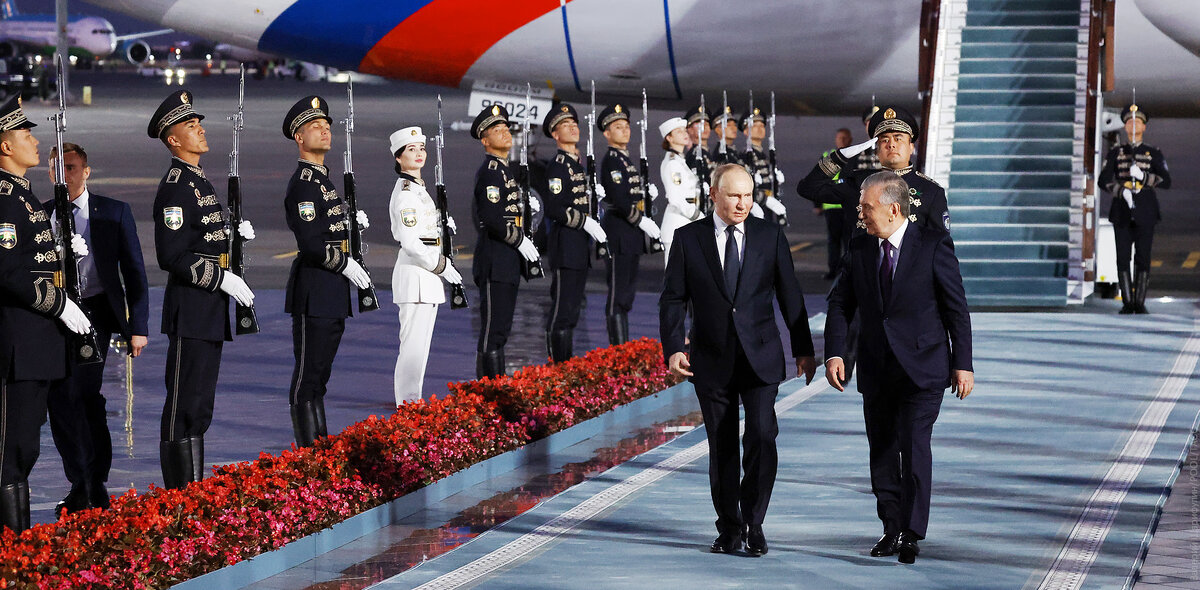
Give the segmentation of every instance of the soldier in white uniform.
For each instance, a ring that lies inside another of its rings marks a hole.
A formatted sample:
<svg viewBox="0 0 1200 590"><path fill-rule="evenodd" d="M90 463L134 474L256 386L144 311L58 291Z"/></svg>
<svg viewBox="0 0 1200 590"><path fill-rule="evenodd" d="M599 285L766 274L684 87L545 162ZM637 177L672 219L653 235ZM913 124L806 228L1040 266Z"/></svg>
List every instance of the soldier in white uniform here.
<svg viewBox="0 0 1200 590"><path fill-rule="evenodd" d="M665 188L667 204L661 228L661 239L665 247L664 258L668 257L674 231L678 228L700 218L702 214L699 205L700 186L696 174L688 164L684 155L689 142L687 127L687 121L679 117L672 117L659 125L659 130L663 137L663 149L667 151L660 166L660 179Z"/></svg>
<svg viewBox="0 0 1200 590"><path fill-rule="evenodd" d="M393 236L400 246L392 278L393 300L399 308L399 348L394 377L395 403L421 400L422 387L438 306L446 300L442 280L452 284L461 284L462 278L449 259L443 256L441 247L442 229L440 213L419 175L427 157L425 146L426 138L419 127L407 127L390 135L390 147L396 161L395 169L400 176L392 192L389 209ZM448 218L448 226L454 231L453 219Z"/></svg>

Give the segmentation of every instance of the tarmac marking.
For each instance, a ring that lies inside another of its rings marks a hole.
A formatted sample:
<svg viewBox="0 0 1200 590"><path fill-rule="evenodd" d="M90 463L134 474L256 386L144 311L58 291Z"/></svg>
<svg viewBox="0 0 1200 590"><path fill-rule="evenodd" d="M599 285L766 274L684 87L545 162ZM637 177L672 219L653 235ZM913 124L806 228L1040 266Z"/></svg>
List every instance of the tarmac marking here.
<svg viewBox="0 0 1200 590"><path fill-rule="evenodd" d="M1081 587L1088 574L1132 484L1140 472L1162 432L1166 421L1188 383L1200 357L1200 320L1195 320L1192 333L1180 351L1171 369L1152 401L1132 429L1131 436L1088 501L1054 562L1039 586L1038 590L1067 590Z"/></svg>
<svg viewBox="0 0 1200 590"><path fill-rule="evenodd" d="M272 256L273 259L281 260L284 259L292 258L298 255L298 250L294 250L296 251L291 251L278 254Z"/></svg>
<svg viewBox="0 0 1200 590"><path fill-rule="evenodd" d="M790 250L793 253L795 253L806 249L812 246L814 242L803 242L791 247Z"/></svg>
<svg viewBox="0 0 1200 590"><path fill-rule="evenodd" d="M558 516L489 553L417 587L417 590L452 589L475 583L484 577L512 564L593 518L629 496L708 454L707 440L683 449L651 466L635 473L575 505ZM819 374L812 383L778 401L775 406L777 413L785 413L827 388L825 381ZM390 581L382 581L378 587L386 586Z"/></svg>
<svg viewBox="0 0 1200 590"><path fill-rule="evenodd" d="M1152 260L1151 263L1152 268L1158 268L1163 266L1163 261L1161 260Z"/></svg>
<svg viewBox="0 0 1200 590"><path fill-rule="evenodd" d="M1199 263L1200 265L1200 251L1192 251L1186 259L1182 264L1182 267L1186 269L1191 269L1196 268Z"/></svg>

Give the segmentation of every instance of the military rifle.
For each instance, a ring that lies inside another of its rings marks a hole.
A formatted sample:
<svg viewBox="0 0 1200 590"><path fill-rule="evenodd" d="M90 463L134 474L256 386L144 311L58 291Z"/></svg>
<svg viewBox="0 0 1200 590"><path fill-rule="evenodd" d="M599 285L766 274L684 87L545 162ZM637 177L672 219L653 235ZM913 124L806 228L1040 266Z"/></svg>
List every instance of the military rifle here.
<svg viewBox="0 0 1200 590"><path fill-rule="evenodd" d="M344 153L344 173L343 177L347 206L348 248L350 256L369 274L364 260L365 246L362 241L360 227L357 217L356 190L352 159L352 136L354 132L354 114L352 78L348 78L347 83L348 111L344 124L346 138L346 145ZM358 289L357 293L358 301L358 309L360 313L379 309L379 304L374 285L370 284L366 289Z"/></svg>
<svg viewBox="0 0 1200 590"><path fill-rule="evenodd" d="M438 209L441 223L441 244L442 254L446 259L448 264L452 264L454 254L451 234L448 224L448 206L444 175L443 153L444 141L444 132L442 116L442 100L439 93L437 100L438 110L438 131L435 141L437 162L435 168L436 205ZM451 293L451 309L468 308L468 302L462 283L450 285Z"/></svg>
<svg viewBox="0 0 1200 590"><path fill-rule="evenodd" d="M775 107L775 95L772 90L770 97L771 109L768 121L769 133L768 138L768 154L771 194L774 198L779 199L779 183L777 173L775 133L776 116ZM788 220L786 215L777 215L777 223L782 226L788 226Z"/></svg>
<svg viewBox="0 0 1200 590"><path fill-rule="evenodd" d="M229 156L228 199L231 230L228 237L229 262L227 270L243 278L245 273L245 260L244 247L247 240L237 230L242 220L242 195L240 185L239 160L240 136L244 126L244 94L245 72L244 64L240 64L240 75L237 112L228 118L233 122L233 138L232 149ZM236 334L241 335L258 333L260 329L253 304L248 306L236 303L235 308Z"/></svg>
<svg viewBox="0 0 1200 590"><path fill-rule="evenodd" d="M591 83L591 110L587 118L587 127L588 131L586 161L586 182L589 202L588 215L598 221L598 213L599 205L596 190L596 167L593 142L596 120L595 84L593 79ZM612 257L607 242L598 242L594 244L597 258L607 258Z"/></svg>
<svg viewBox="0 0 1200 590"><path fill-rule="evenodd" d="M531 84L527 83L527 90L524 115L521 127L521 143L519 177L521 206L520 219L521 230L525 239L532 243L532 232L530 226L532 222L532 214L530 209L531 189L530 184L531 180L528 159L528 145L530 136ZM523 259L522 268L522 275L527 281L544 276L540 260L529 261Z"/></svg>
<svg viewBox="0 0 1200 590"><path fill-rule="evenodd" d="M705 142L703 138L703 128L707 122L707 116L704 96L702 93L700 98L699 119L697 123L696 145L695 149L696 171L699 188L698 200L697 204L702 215L707 215L711 209L711 203L706 192L705 187L709 180L710 172L704 157Z"/></svg>
<svg viewBox="0 0 1200 590"><path fill-rule="evenodd" d="M642 194L643 214L652 220L653 210L652 198L649 191L650 186L648 161L647 156L646 136L648 124L648 107L646 91L643 87L642 92L642 118L639 122L641 141L639 157L639 172ZM656 253L664 251L665 247L659 238L648 238L649 252Z"/></svg>

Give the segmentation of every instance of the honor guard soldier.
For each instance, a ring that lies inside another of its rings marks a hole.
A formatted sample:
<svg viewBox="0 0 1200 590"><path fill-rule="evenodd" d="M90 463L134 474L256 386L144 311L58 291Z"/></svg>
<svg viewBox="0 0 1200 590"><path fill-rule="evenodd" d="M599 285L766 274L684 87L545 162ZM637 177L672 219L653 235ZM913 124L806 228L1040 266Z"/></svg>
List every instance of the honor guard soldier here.
<svg viewBox="0 0 1200 590"><path fill-rule="evenodd" d="M399 347L394 374L394 393L397 406L406 401L420 401L423 393L423 383L438 307L446 298L442 282L461 285L462 277L448 258L443 254L442 241L444 233L440 212L421 177L421 171L427 159L426 138L420 127L406 127L390 135L390 150L395 160L395 170L399 176L392 192L389 207L392 236L400 244L392 277L393 299L399 309ZM452 232L456 229L452 218L447 217L447 224Z"/></svg>
<svg viewBox="0 0 1200 590"><path fill-rule="evenodd" d="M511 330L518 286L524 261L534 262L540 259L539 253L522 226L521 196L516 175L509 165L508 156L513 144L507 111L503 106L494 105L481 110L471 125L471 135L483 145L487 156L476 174L472 213L478 232L473 264L473 278L480 291L481 328L477 351L477 377L499 377L505 374L504 348Z"/></svg>
<svg viewBox="0 0 1200 590"><path fill-rule="evenodd" d="M627 148L631 135L628 110L624 105L618 103L601 110L597 124L609 143L609 148L601 163L599 174L605 197L605 210L601 224L608 238L611 257L606 260L607 270L608 296L606 306L606 321L610 344L620 344L628 341L628 315L634 300L640 256L647 252L646 238L655 239L660 238L660 230L644 209L644 199L638 163L631 158Z"/></svg>
<svg viewBox="0 0 1200 590"><path fill-rule="evenodd" d="M712 129L707 111L700 106L696 106L689 110L684 117L687 123L687 132L690 143L684 153L686 163L698 177L704 177L700 180L705 185L701 187L702 198L706 198L708 191L709 176L714 168L710 153L707 148ZM696 149L697 145L701 146L699 159L697 158Z"/></svg>
<svg viewBox="0 0 1200 590"><path fill-rule="evenodd" d="M371 281L367 271L349 255L349 207L330 180L324 160L331 147L332 134L328 103L320 96L308 96L297 102L287 113L282 124L282 135L296 143L299 153L297 168L289 181L284 202L285 219L296 240L298 253L292 264L287 284L284 312L291 315L295 364L289 391L290 412L297 446L311 446L316 437L328 435L323 400L333 364L345 327L345 319L352 315L350 283L359 288L369 288ZM359 211L358 222L364 229L369 223L364 212Z"/></svg>
<svg viewBox="0 0 1200 590"><path fill-rule="evenodd" d="M204 435L211 422L223 342L231 339L229 298L249 307L255 296L242 278L229 270L230 216L200 166L200 157L209 151L201 115L194 110L193 94L181 89L167 97L152 116L147 128L148 137L160 139L172 155L169 168L161 181L154 202L155 243L158 265L169 274L163 302L161 330L169 339L165 376L166 394L160 433L160 461L166 488L182 488L188 482L204 479ZM253 239L253 227L244 220L236 230L246 239Z"/></svg>
<svg viewBox="0 0 1200 590"><path fill-rule="evenodd" d="M735 164L746 167L746 163L744 162L735 145L738 134L739 126L731 107L725 106L723 111L712 113L710 123L712 128L719 134L714 149L712 157L714 167L724 164ZM725 148L723 154L721 148L721 138L723 134ZM761 217L761 214L755 216Z"/></svg>
<svg viewBox="0 0 1200 590"><path fill-rule="evenodd" d="M1100 185L1112 195L1109 216L1114 228L1119 285L1123 303L1120 314L1146 314L1145 301L1151 263L1151 249L1155 225L1162 218L1155 190L1170 188L1171 178L1164 158L1160 150L1141 142L1149 116L1136 104L1130 104L1121 113L1129 143L1114 146L1108 153L1099 179ZM1136 275L1131 275L1131 255Z"/></svg>
<svg viewBox="0 0 1200 590"><path fill-rule="evenodd" d="M665 261L669 259L670 247L676 229L701 218L703 213L700 207L700 185L694 171L687 163L684 155L689 140L686 120L674 116L658 126L663 139L663 148L666 152L660 167L660 178L665 188L666 208L661 229Z"/></svg>
<svg viewBox="0 0 1200 590"><path fill-rule="evenodd" d="M61 264L48 215L32 192L24 173L39 163L38 142L28 130L35 126L23 113L19 95L0 105L0 524L18 533L30 527L28 478L40 451L40 428L47 416L47 397L52 383L69 375L72 356L68 353L67 334L85 334L91 329L91 323L79 306L67 297L61 282ZM76 234L70 238L77 255L88 254L82 238Z"/></svg>
<svg viewBox="0 0 1200 590"><path fill-rule="evenodd" d="M546 325L548 351L552 362L560 362L573 356L573 331L578 322L593 251L592 240L602 243L607 242L607 235L599 223L591 216L585 164L581 163L577 144L580 138L579 117L575 108L565 103L557 103L548 113L543 122L542 133L556 141L558 151L546 168L548 190L545 209L549 224L547 250L550 254L548 262L553 275L551 289L552 306Z"/></svg>
<svg viewBox="0 0 1200 590"><path fill-rule="evenodd" d="M760 216L773 223L780 223L779 219L786 219L787 212L785 206L772 191L770 161L763 144L767 131L765 118L759 108L755 107L752 112L748 111L742 114L740 121L740 130L749 136L752 148L742 153L742 158L755 183L755 203L763 214ZM782 185L785 177L781 169L776 167L775 173L777 184Z"/></svg>

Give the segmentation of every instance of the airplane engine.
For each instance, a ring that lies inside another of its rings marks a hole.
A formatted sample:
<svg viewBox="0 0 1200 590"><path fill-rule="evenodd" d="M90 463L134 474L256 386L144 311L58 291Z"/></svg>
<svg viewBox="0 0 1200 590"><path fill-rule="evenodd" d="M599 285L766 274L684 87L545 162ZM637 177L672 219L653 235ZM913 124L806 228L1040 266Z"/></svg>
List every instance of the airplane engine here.
<svg viewBox="0 0 1200 590"><path fill-rule="evenodd" d="M151 53L151 49L149 45L143 41L137 40L124 42L120 52L128 62L135 65L139 65L144 63L148 60Z"/></svg>

